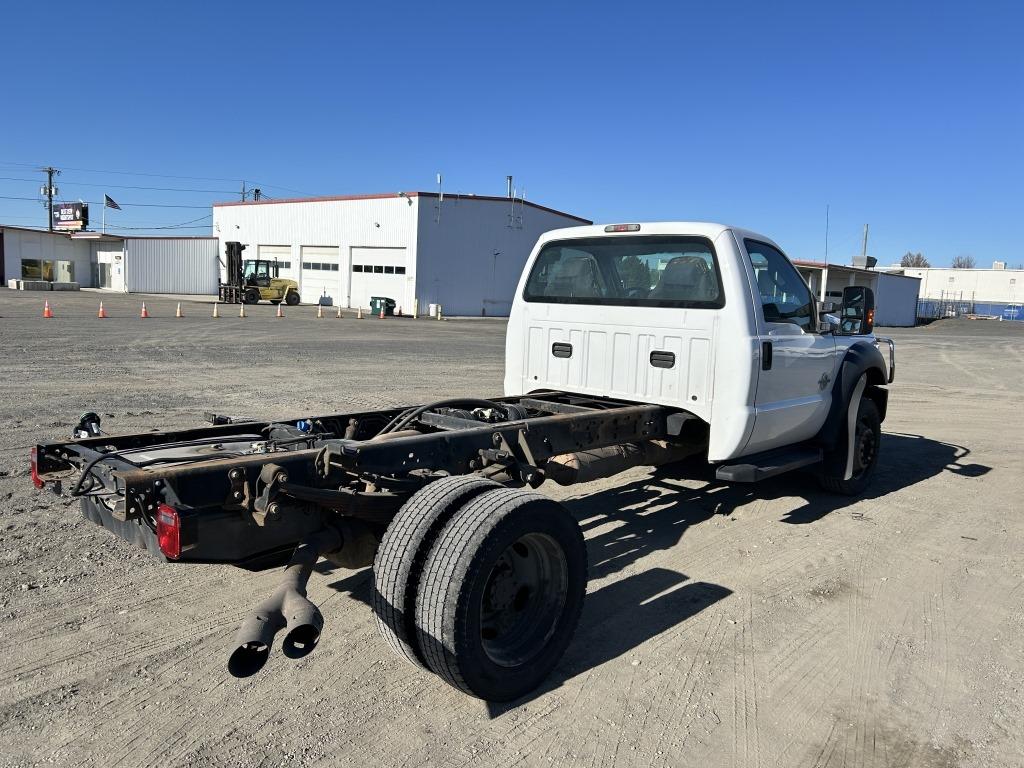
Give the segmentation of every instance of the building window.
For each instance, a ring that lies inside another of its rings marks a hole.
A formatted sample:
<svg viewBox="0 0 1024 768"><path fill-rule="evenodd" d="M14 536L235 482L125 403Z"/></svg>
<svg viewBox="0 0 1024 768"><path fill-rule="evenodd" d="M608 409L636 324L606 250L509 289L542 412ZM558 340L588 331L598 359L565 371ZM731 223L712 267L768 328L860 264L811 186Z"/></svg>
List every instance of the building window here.
<svg viewBox="0 0 1024 768"><path fill-rule="evenodd" d="M39 280L43 279L42 274L42 262L37 259L21 259L21 278L27 280Z"/></svg>
<svg viewBox="0 0 1024 768"><path fill-rule="evenodd" d="M291 265L290 261L280 261L282 262L278 262L280 269L291 269Z"/></svg>
<svg viewBox="0 0 1024 768"><path fill-rule="evenodd" d="M374 265L373 268L373 272L376 273L383 273L384 270L382 265Z"/></svg>
<svg viewBox="0 0 1024 768"><path fill-rule="evenodd" d="M333 263L329 265L330 267L330 271L339 271L339 265Z"/></svg>
<svg viewBox="0 0 1024 768"><path fill-rule="evenodd" d="M363 271L363 266L361 265L353 265L351 270L355 273L362 273Z"/></svg>
<svg viewBox="0 0 1024 768"><path fill-rule="evenodd" d="M400 267L395 267L395 274L406 274L406 268L402 266L398 266Z"/></svg>
<svg viewBox="0 0 1024 768"><path fill-rule="evenodd" d="M385 266L384 269L384 273L387 274L394 274L395 270L393 266Z"/></svg>

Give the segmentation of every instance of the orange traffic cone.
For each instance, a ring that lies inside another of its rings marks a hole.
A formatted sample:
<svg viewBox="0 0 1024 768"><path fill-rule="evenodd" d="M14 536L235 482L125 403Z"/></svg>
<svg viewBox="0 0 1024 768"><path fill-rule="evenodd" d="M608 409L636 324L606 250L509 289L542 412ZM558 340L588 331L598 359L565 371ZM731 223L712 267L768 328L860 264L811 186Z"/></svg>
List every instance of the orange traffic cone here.
<svg viewBox="0 0 1024 768"><path fill-rule="evenodd" d="M383 305L382 304L379 315L379 319L385 319L385 310Z"/></svg>
<svg viewBox="0 0 1024 768"><path fill-rule="evenodd" d="M108 315L105 309L102 301L100 301L97 317L101 319L104 319L108 317Z"/></svg>
<svg viewBox="0 0 1024 768"><path fill-rule="evenodd" d="M403 307L399 306L397 312L397 316L399 317L403 317L403 313L402 308Z"/></svg>
<svg viewBox="0 0 1024 768"><path fill-rule="evenodd" d="M356 319L359 320L363 319L362 310L361 306L357 308L357 314Z"/></svg>
<svg viewBox="0 0 1024 768"><path fill-rule="evenodd" d="M177 305L175 317L180 318L184 317L180 302L178 302Z"/></svg>
<svg viewBox="0 0 1024 768"><path fill-rule="evenodd" d="M48 300L44 300L43 318L53 318L54 316L53 312L49 305Z"/></svg>
<svg viewBox="0 0 1024 768"><path fill-rule="evenodd" d="M246 317L245 310L245 305L244 303L240 305L239 318L244 318Z"/></svg>
<svg viewBox="0 0 1024 768"><path fill-rule="evenodd" d="M279 303L277 306L276 317L279 318L283 318L285 317L282 304Z"/></svg>
<svg viewBox="0 0 1024 768"><path fill-rule="evenodd" d="M140 313L140 318L145 319L151 317L146 307L145 302L143 302Z"/></svg>
<svg viewBox="0 0 1024 768"><path fill-rule="evenodd" d="M342 318L342 313L340 305L339 306L337 309L337 318L340 319Z"/></svg>
<svg viewBox="0 0 1024 768"><path fill-rule="evenodd" d="M316 317L319 319L323 319L323 307L320 303L317 306L317 313Z"/></svg>
<svg viewBox="0 0 1024 768"><path fill-rule="evenodd" d="M215 303L212 316L214 318L218 318L220 317L218 309L219 305L219 302L215 302Z"/></svg>

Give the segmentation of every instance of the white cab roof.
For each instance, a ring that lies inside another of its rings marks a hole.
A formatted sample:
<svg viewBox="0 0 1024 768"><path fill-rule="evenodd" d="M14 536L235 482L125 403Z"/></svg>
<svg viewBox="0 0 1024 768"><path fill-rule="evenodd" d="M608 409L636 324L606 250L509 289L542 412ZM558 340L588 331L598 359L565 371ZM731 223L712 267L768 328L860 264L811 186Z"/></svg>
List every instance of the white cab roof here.
<svg viewBox="0 0 1024 768"><path fill-rule="evenodd" d="M609 236L676 235L689 235L705 237L713 241L725 231L733 231L740 239L749 238L775 245L774 241L761 234L733 226L711 222L683 221L666 221L662 222L613 222L617 224L639 224L640 228L638 232L606 232L605 228L609 224L599 224L557 229L546 232L540 237L541 242L564 239Z"/></svg>

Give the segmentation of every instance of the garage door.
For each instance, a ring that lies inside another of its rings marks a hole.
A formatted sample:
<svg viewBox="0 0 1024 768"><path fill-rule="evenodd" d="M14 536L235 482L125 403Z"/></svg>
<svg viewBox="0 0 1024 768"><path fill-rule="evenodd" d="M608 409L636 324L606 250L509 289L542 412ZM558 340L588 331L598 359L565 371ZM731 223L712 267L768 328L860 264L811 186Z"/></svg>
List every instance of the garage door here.
<svg viewBox="0 0 1024 768"><path fill-rule="evenodd" d="M343 298L339 247L301 246L302 278L300 282L300 295L304 303L318 303L323 295L329 297L333 305L340 305Z"/></svg>
<svg viewBox="0 0 1024 768"><path fill-rule="evenodd" d="M407 274L406 248L381 248L353 247L351 253L351 307L368 307L372 296L382 296L392 298L407 314L412 310L412 275Z"/></svg>
<svg viewBox="0 0 1024 768"><path fill-rule="evenodd" d="M258 245L256 254L251 253L251 247L242 253L243 260L257 258L272 261L277 261L280 271L280 277L290 279L297 280L298 270L292 262L292 250L290 245Z"/></svg>

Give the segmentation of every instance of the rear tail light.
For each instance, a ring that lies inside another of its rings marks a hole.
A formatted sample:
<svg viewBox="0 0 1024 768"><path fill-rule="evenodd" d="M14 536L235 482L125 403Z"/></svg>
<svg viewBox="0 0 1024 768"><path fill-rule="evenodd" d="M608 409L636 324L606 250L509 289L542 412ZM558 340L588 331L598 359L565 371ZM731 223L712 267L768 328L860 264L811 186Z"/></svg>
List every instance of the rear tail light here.
<svg viewBox="0 0 1024 768"><path fill-rule="evenodd" d="M30 450L30 472L33 485L38 489L42 489L44 486L44 482L40 477L38 471L38 451L37 447L32 447Z"/></svg>
<svg viewBox="0 0 1024 768"><path fill-rule="evenodd" d="M158 545L162 553L170 559L178 559L181 554L181 520L178 511L165 504L161 504L158 508L156 517Z"/></svg>
<svg viewBox="0 0 1024 768"><path fill-rule="evenodd" d="M614 224L605 226L604 231L609 233L618 232L635 232L640 230L640 224Z"/></svg>

